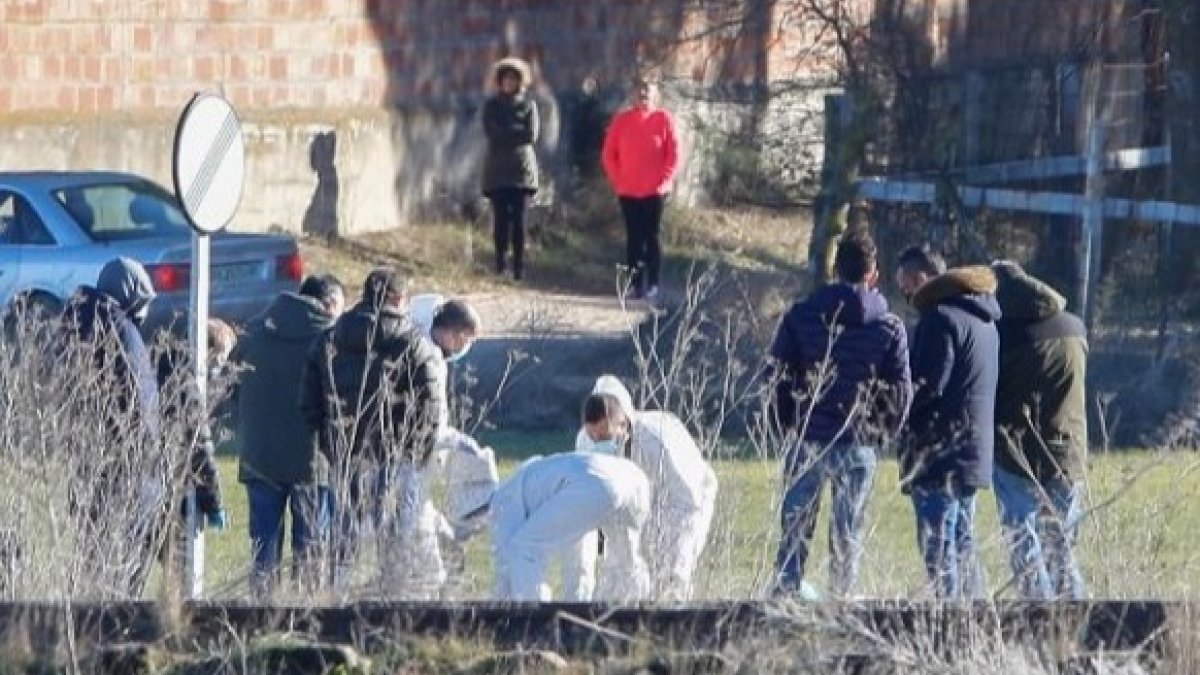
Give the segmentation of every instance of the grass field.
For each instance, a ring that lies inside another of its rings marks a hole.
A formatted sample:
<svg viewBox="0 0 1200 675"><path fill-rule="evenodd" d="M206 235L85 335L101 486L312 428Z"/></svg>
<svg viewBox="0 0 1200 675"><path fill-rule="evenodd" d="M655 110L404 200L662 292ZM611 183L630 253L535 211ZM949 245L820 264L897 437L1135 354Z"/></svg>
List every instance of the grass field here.
<svg viewBox="0 0 1200 675"><path fill-rule="evenodd" d="M1200 455L1193 453L1124 452L1093 455L1087 489L1087 515L1081 531L1080 559L1090 595L1099 598L1195 598L1200 577L1200 549L1194 542L1200 527ZM718 508L697 584L701 598L760 598L771 573L777 539L778 480L775 465L765 461L736 460L717 463L721 486ZM881 462L868 515L869 531L858 594L873 598L919 597L923 589L923 575L918 558L910 503L897 491L895 462ZM221 470L233 526L227 533L208 536L208 582L212 596L244 595L249 556L245 493L236 482L236 459L221 457ZM982 542L990 592L1000 597L1013 597L992 494L981 496L977 533ZM501 434L487 439L505 456L501 474L511 472L520 456L566 448L567 436ZM471 541L464 587L467 597L484 597L491 585L486 535ZM814 560L809 565L809 579L820 588L824 588L826 524L823 510Z"/></svg>

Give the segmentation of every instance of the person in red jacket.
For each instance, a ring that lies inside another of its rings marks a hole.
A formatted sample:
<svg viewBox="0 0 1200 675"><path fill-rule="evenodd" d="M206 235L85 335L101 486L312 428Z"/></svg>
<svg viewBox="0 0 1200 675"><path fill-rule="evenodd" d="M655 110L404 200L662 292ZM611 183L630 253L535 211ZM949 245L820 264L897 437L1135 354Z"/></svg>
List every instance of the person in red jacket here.
<svg viewBox="0 0 1200 675"><path fill-rule="evenodd" d="M658 90L656 78L643 74L634 79L632 105L615 116L608 129L602 151L602 163L608 179L619 199L627 230L627 264L633 270L632 289L634 297L657 298L661 257L659 234L664 202L679 167L679 152L674 120L668 111L658 106Z"/></svg>

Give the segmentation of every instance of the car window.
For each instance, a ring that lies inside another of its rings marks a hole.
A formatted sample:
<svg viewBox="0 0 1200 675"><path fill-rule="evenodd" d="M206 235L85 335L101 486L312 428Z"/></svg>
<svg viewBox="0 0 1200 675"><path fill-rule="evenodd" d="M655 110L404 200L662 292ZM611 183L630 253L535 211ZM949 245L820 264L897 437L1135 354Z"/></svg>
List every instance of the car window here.
<svg viewBox="0 0 1200 675"><path fill-rule="evenodd" d="M54 246L56 242L28 201L22 196L10 191L0 190L0 245Z"/></svg>
<svg viewBox="0 0 1200 675"><path fill-rule="evenodd" d="M84 232L95 241L110 241L184 235L188 234L188 225L173 196L162 188L147 181L101 183L60 189L53 194Z"/></svg>

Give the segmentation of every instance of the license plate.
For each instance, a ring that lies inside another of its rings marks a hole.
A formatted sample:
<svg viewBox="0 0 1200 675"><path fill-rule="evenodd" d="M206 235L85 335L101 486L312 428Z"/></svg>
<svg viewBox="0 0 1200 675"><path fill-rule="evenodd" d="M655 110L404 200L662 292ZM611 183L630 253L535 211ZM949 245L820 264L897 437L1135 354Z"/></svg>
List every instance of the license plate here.
<svg viewBox="0 0 1200 675"><path fill-rule="evenodd" d="M259 262L249 262L245 263L233 263L213 266L211 272L212 284L224 286L254 281L259 281L263 279L263 264Z"/></svg>

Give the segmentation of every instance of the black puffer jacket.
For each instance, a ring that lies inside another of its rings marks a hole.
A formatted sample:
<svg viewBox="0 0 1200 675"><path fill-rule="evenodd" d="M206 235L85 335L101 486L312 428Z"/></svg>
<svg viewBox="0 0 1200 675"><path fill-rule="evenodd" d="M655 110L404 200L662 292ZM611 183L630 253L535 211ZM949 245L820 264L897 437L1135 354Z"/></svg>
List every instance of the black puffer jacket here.
<svg viewBox="0 0 1200 675"><path fill-rule="evenodd" d="M237 388L237 429L239 452L239 480L259 479L285 484L324 482L326 468L315 448L314 438L300 411L301 376L312 345L333 323L333 318L327 309L315 299L287 291L278 296L264 314L252 322L231 357L231 361L242 368Z"/></svg>
<svg viewBox="0 0 1200 675"><path fill-rule="evenodd" d="M424 339L407 314L362 302L340 318L313 346L302 376L300 409L311 430L319 433L322 451L334 462L365 460L380 463L424 463L433 451L437 431L446 403L444 396L445 362L432 343Z"/></svg>
<svg viewBox="0 0 1200 675"><path fill-rule="evenodd" d="M957 487L985 488L991 485L994 444L994 412L999 363L999 339L995 323L1002 315L995 298L996 280L990 268L980 266L952 269L924 284L914 296L914 305L921 314L911 342L912 377L915 393L909 417L909 433L901 451L901 486L906 490L915 485L934 489L950 484Z"/></svg>
<svg viewBox="0 0 1200 675"><path fill-rule="evenodd" d="M837 442L878 445L894 440L907 410L912 393L906 333L900 319L889 311L885 298L876 291L836 282L819 288L804 300L795 304L781 320L769 353L784 370L775 390L776 416L785 427L795 427L805 441L823 445Z"/></svg>
<svg viewBox="0 0 1200 675"><path fill-rule="evenodd" d="M1003 315L998 325L1000 340L1000 372L996 404L996 464L1012 473L1041 481L1057 479L1077 480L1081 477L1087 450L1086 396L1085 383L1088 348L1085 327L1079 318L1065 311L1066 300L1047 284L1027 274L1017 265L1010 263L993 264L998 280L997 296Z"/></svg>

